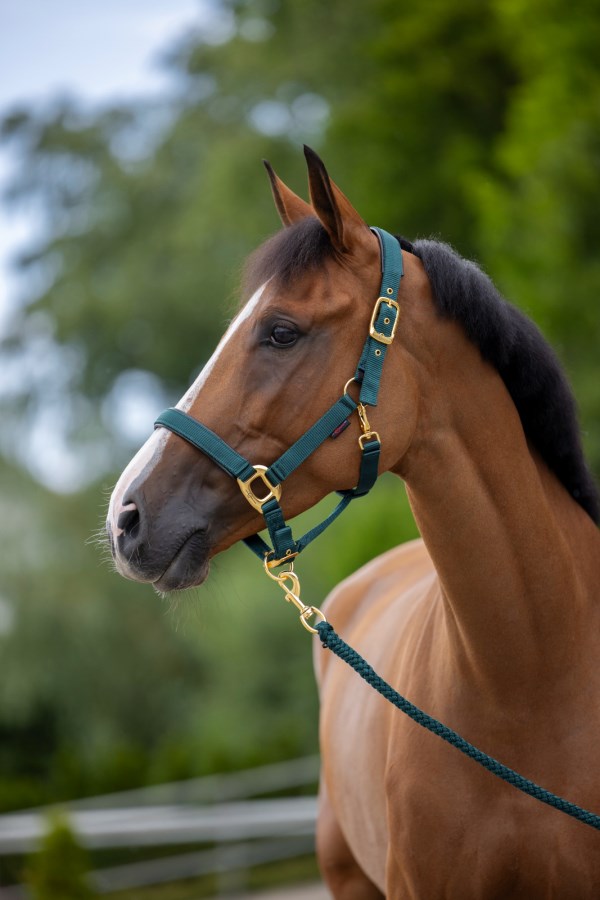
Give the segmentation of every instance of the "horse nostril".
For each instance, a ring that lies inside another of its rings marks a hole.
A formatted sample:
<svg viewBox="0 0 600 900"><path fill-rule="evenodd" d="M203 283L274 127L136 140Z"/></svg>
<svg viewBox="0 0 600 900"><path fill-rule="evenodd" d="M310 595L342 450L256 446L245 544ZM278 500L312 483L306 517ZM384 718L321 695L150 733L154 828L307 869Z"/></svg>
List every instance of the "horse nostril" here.
<svg viewBox="0 0 600 900"><path fill-rule="evenodd" d="M136 505L132 501L124 507L117 520L117 525L121 532L130 537L136 537L140 526L140 514Z"/></svg>

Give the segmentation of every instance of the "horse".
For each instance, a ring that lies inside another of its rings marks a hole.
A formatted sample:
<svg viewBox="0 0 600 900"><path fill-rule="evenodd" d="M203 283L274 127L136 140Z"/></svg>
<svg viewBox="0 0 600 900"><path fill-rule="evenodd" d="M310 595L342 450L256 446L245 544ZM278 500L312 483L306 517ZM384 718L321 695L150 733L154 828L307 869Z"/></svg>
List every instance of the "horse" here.
<svg viewBox="0 0 600 900"><path fill-rule="evenodd" d="M483 750L552 791L600 812L598 753L600 738L600 505L598 491L584 458L574 398L557 358L534 324L501 296L484 273L442 242L396 238L404 270L397 297L398 323L382 369L377 401L368 414L380 445L378 472L390 471L403 480L421 537L373 560L335 588L323 607L324 614L393 686ZM323 877L336 900L548 898L597 898L600 894L600 838L595 831L521 794L404 717L315 641L320 700L321 777L316 848ZM330 177L318 154L306 147L310 203L297 196L266 163L282 227L249 258L242 286L242 305L212 356L177 407L249 459L271 462L299 439L346 385L348 395L361 388L351 375L380 303L381 247L378 238ZM107 527L117 572L167 593L204 582L211 558L262 528L260 490L274 488L263 473L248 494L207 455L167 427L158 427L121 475L110 500ZM291 473L280 498L285 518L300 514L332 491L351 491L358 483L364 423L353 414Z"/></svg>

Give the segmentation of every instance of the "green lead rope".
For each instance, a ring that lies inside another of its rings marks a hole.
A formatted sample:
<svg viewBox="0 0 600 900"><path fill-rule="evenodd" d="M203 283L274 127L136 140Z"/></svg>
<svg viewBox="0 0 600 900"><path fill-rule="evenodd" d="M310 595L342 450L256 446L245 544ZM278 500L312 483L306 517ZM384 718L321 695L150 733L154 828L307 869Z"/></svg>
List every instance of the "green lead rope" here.
<svg viewBox="0 0 600 900"><path fill-rule="evenodd" d="M333 652L353 669L370 685L392 704L411 718L414 722L440 737L445 741L498 777L524 793L600 831L600 816L584 809L550 792L511 769L471 744L450 728L426 713L402 696L377 674L373 669L356 651L343 641L328 622L322 622L315 626L323 646Z"/></svg>

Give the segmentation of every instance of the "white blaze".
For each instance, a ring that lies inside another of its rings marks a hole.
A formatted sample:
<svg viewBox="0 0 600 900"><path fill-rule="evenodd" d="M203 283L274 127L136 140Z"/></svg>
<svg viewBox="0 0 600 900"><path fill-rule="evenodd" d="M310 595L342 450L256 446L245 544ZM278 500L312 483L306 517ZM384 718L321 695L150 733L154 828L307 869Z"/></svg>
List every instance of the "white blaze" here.
<svg viewBox="0 0 600 900"><path fill-rule="evenodd" d="M223 349L244 321L249 318L257 306L268 282L264 282L254 293L239 313L230 324L209 360L204 366L192 385L177 404L177 408L185 412L191 408L201 388L205 383L216 363Z"/></svg>
<svg viewBox="0 0 600 900"><path fill-rule="evenodd" d="M133 481L145 470L148 476L160 462L164 448L170 434L166 429L156 429L127 466L119 479L111 497L108 513L108 519L114 537L118 537L122 532L117 523L119 516L124 510L123 501ZM177 404L177 408L185 412L189 410L194 403L200 390L214 367L223 349L244 321L248 319L257 307L268 282L264 282L255 292L229 326L212 355L192 385Z"/></svg>

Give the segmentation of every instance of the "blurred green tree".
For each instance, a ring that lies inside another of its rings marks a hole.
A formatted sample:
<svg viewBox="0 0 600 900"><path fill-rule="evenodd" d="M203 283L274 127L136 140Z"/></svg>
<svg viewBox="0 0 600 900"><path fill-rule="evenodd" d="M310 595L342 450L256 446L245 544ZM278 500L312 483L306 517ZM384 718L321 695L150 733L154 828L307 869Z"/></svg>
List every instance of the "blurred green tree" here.
<svg viewBox="0 0 600 900"><path fill-rule="evenodd" d="M96 895L89 884L87 876L89 865L87 854L78 842L66 818L56 814L48 822L49 827L38 852L31 857L26 874L26 883L31 888L33 900L88 900Z"/></svg>
<svg viewBox="0 0 600 900"><path fill-rule="evenodd" d="M559 351L572 378L581 409L585 443L596 472L600 472L600 380L598 376L598 347L600 343L600 261L597 250L600 239L600 225L597 214L600 197L600 16L595 2L584 2L573 17L565 1L511 0L494 4L499 32L518 76L518 86L511 95L505 126L494 144L491 169L477 172L468 186L468 195L477 216L480 254L505 290L537 321Z"/></svg>
<svg viewBox="0 0 600 900"><path fill-rule="evenodd" d="M600 83L599 20L591 0L574 16L564 0L429 0L414 7L378 0L370 4L221 0L236 24L228 40L217 47L192 32L164 54L177 86L170 100L91 111L71 99L41 110L15 109L3 119L2 134L20 160L6 199L30 205L42 223L37 238L20 256L24 301L0 347L3 370L0 534L4 549L0 639L5 674L0 690L2 801L8 807L312 751L317 742L309 646L300 640L288 609L279 609L242 550L234 549L204 589L168 617L146 588L126 583L96 563L98 551L83 541L97 525L99 482L117 474L138 439L126 425L147 397L149 432L153 413L179 396L209 354L236 304L239 273L245 255L279 225L259 159L266 155L291 186L303 194L301 140L321 149L332 174L367 219L411 237L437 234L482 261L507 294L534 316L557 345L573 377L594 466L600 472L600 390L597 372L599 266L597 259ZM305 583L316 603L340 579L380 551L416 533L400 484L361 501L307 557ZM79 460L91 486L66 498L39 487L20 467L47 474L56 427ZM235 620L236 628L221 627L224 615Z"/></svg>

